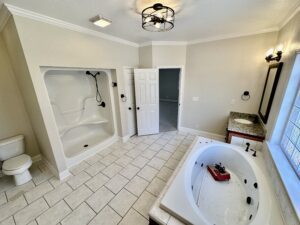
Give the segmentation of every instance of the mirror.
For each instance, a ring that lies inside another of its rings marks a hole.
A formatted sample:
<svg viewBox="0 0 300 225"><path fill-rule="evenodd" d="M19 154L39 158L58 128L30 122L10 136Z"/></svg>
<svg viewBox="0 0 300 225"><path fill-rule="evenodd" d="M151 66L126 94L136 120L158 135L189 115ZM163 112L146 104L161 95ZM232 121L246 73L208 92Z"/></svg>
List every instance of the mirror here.
<svg viewBox="0 0 300 225"><path fill-rule="evenodd" d="M263 122L266 124L268 119L272 104L276 89L279 79L283 63L281 62L282 63L278 63L270 65L268 71L266 79L262 96L259 109L259 114Z"/></svg>

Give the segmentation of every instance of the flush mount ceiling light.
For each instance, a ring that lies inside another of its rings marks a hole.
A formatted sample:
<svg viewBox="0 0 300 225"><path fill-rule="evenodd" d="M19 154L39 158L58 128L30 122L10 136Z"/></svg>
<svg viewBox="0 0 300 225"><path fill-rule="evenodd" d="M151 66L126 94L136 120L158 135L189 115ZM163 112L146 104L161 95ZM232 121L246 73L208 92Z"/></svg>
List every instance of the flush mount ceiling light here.
<svg viewBox="0 0 300 225"><path fill-rule="evenodd" d="M105 18L99 15L98 15L94 17L89 20L95 25L103 28L109 26L112 22L112 21Z"/></svg>
<svg viewBox="0 0 300 225"><path fill-rule="evenodd" d="M144 9L142 12L142 26L145 30L153 32L162 32L171 30L174 27L175 13L173 9L167 6L165 6L160 3L157 3L152 6Z"/></svg>

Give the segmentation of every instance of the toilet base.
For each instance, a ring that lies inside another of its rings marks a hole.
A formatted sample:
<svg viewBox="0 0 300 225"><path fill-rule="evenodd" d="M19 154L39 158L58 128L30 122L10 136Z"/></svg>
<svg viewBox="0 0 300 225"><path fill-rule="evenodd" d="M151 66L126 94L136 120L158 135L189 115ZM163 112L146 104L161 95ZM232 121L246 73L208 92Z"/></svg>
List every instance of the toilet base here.
<svg viewBox="0 0 300 225"><path fill-rule="evenodd" d="M24 184L28 182L32 179L32 177L28 169L23 172L24 173L13 175L14 177L15 183L17 186L20 185Z"/></svg>

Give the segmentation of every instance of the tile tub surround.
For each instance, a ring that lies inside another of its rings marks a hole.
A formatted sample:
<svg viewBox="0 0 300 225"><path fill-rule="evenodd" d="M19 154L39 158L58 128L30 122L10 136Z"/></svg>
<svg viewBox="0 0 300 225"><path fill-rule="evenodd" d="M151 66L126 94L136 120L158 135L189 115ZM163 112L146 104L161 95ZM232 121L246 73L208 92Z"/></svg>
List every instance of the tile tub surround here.
<svg viewBox="0 0 300 225"><path fill-rule="evenodd" d="M257 114L251 114L236 112L230 112L227 130L232 132L236 132L244 134L253 136L258 137L264 138L266 134L266 131ZM238 119L237 118L249 120L253 122L253 124L243 124L235 121L234 119Z"/></svg>
<svg viewBox="0 0 300 225"><path fill-rule="evenodd" d="M168 132L155 135L131 138L127 143L118 142L79 164L71 169L72 176L66 180L60 181L54 177L44 164L36 164L30 169L34 180L24 185L15 188L13 180L10 176L0 177L0 224L20 224L24 221L29 224L96 224L147 225L149 221L149 213L150 209L181 159L194 139L195 135L182 132ZM171 223L175 220L171 218Z"/></svg>

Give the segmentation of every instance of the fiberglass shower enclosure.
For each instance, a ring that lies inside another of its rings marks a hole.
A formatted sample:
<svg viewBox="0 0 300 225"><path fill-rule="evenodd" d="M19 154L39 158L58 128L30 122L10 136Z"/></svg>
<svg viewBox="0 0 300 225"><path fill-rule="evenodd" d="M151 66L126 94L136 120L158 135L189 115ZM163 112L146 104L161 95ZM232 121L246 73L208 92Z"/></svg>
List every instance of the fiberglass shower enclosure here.
<svg viewBox="0 0 300 225"><path fill-rule="evenodd" d="M52 69L46 71L44 77L56 124L66 159L67 164L70 166L78 163L110 143L115 134L115 129L113 103L113 93L111 89L111 70L88 70L83 70L61 69Z"/></svg>

